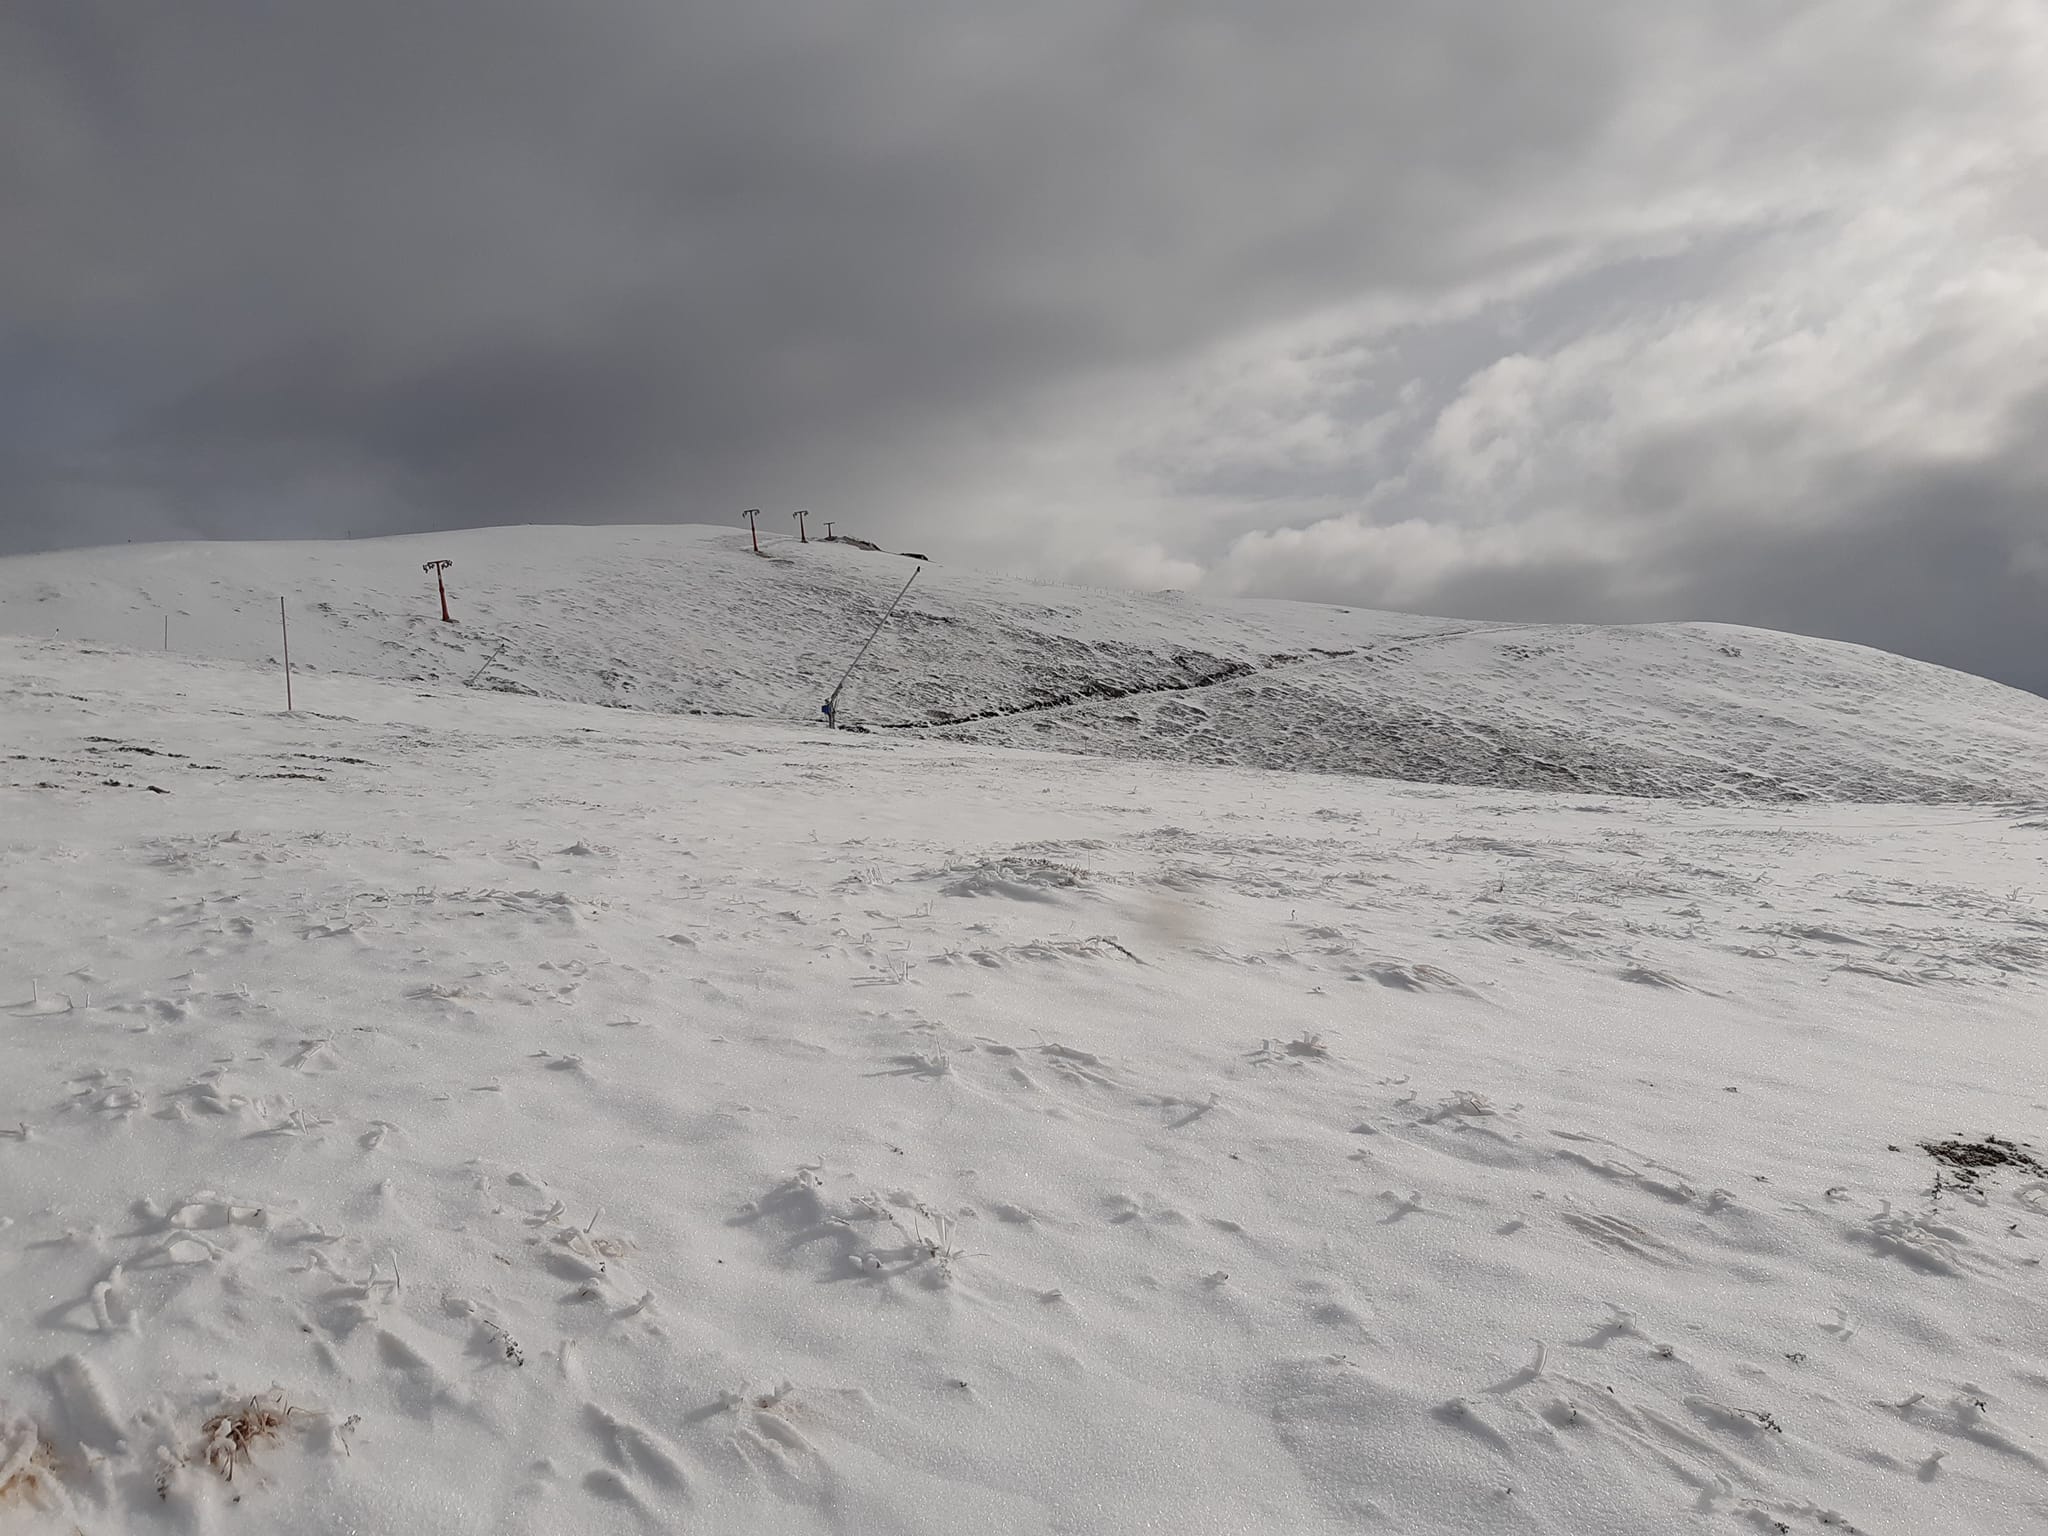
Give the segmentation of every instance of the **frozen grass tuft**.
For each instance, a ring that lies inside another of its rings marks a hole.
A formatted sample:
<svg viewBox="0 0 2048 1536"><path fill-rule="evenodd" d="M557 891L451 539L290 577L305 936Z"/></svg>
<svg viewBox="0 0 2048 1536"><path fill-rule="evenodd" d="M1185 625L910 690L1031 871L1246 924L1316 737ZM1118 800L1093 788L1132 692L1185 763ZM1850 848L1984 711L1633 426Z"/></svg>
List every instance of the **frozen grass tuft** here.
<svg viewBox="0 0 2048 1536"><path fill-rule="evenodd" d="M301 1418L315 1415L286 1401L281 1390L274 1389L270 1394L254 1396L213 1413L202 1426L200 1443L195 1453L180 1455L164 1452L156 1486L160 1497L167 1498L173 1478L181 1468L198 1463L226 1481L232 1483L238 1471L248 1471L258 1448L278 1442L284 1431Z"/></svg>
<svg viewBox="0 0 2048 1536"><path fill-rule="evenodd" d="M22 1418L0 1418L0 1510L23 1506L40 1509L52 1508L56 1487L56 1459L54 1450L33 1422Z"/></svg>

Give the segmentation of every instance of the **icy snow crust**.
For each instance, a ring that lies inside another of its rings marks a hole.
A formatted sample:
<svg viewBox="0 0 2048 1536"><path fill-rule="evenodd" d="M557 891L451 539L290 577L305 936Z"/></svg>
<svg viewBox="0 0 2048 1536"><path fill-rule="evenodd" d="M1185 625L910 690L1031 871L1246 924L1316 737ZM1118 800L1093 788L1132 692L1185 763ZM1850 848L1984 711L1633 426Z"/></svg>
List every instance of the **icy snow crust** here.
<svg viewBox="0 0 2048 1536"><path fill-rule="evenodd" d="M1325 639L1379 653L957 728L1124 754L1283 756L1261 687L1370 686L1494 734L1548 714L1591 761L1604 728L1668 788L1714 743L1700 798L1623 798L1013 750L980 742L594 707L595 700L803 716L851 623L826 600L886 601L902 563L816 545L757 562L718 533L523 533L536 605L484 577L493 535L317 548L151 549L0 563L5 623L172 601L172 640L221 659L150 653L148 634L0 640L0 1531L792 1532L2025 1533L2048 1528L2048 1188L2041 1055L2048 816L2017 806L2039 708L1990 685L1852 649L1721 629L1427 632L1431 621L1060 592L1023 615L1016 588L939 572L858 702L870 725L1050 686L1060 634L1148 678L1187 654L1241 661ZM200 601L229 578L256 625L267 581L292 597L298 711L287 718L270 650ZM1947 794L1930 803L1759 803L1733 766L1822 793ZM439 552L462 626L425 620ZM461 681L505 640L508 693ZM582 591L643 569L612 607ZM1199 702L1211 735L1161 723ZM388 595L342 594L375 567Z"/></svg>
<svg viewBox="0 0 2048 1536"><path fill-rule="evenodd" d="M1438 783L1750 801L1992 801L2048 795L2048 701L1980 679L1860 647L1721 625L1493 625L1291 603L1226 602L1050 586L923 565L839 543L773 541L755 558L744 533L698 527L600 529L531 527L352 542L132 546L0 561L0 631L144 649L169 645L175 653L253 661L279 656L277 596L289 597L295 663L310 669L458 684L537 696L642 709L809 722L858 645L914 567L919 579L842 699L842 720L919 736L1220 765L1367 774ZM443 624L425 559L446 556L456 625Z"/></svg>

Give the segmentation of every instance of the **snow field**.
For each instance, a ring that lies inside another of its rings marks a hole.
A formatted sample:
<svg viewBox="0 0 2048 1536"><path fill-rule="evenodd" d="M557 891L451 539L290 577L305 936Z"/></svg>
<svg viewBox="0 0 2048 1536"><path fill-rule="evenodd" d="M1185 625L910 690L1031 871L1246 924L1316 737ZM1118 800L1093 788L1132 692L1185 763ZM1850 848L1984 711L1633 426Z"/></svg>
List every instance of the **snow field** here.
<svg viewBox="0 0 2048 1536"><path fill-rule="evenodd" d="M0 1476L0 1518L32 1530L833 1531L2032 1532L2048 1519L2048 1336L2040 1267L2048 1181L2005 1167L1958 1185L1919 1144L1955 1134L2041 1140L2042 815L1995 805L1712 804L1461 788L1006 750L903 733L825 733L315 671L285 718L270 674L243 664L0 640ZM205 1425L247 1403L277 1403L280 1423L220 1476Z"/></svg>

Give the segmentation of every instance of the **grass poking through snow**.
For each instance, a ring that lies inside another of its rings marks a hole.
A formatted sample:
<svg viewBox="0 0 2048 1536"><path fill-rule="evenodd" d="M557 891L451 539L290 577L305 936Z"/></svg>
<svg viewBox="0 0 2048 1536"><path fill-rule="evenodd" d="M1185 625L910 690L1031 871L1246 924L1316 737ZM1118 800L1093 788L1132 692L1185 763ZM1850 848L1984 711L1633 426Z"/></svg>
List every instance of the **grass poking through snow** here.
<svg viewBox="0 0 2048 1536"><path fill-rule="evenodd" d="M202 1465L225 1481L232 1484L238 1471L248 1471L258 1448L278 1442L285 1430L294 1426L295 1421L313 1414L287 1402L279 1389L216 1411L202 1426L201 1441L195 1453L177 1456L166 1453L157 1481L158 1496L167 1498L176 1472L189 1465Z"/></svg>

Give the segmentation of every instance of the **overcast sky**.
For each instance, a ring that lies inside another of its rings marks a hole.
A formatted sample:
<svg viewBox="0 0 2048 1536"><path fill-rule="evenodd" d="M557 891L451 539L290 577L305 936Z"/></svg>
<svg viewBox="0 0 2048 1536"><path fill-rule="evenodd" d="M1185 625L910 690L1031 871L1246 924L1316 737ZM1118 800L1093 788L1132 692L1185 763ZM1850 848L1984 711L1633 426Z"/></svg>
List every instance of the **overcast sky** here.
<svg viewBox="0 0 2048 1536"><path fill-rule="evenodd" d="M0 8L0 553L132 538L339 535L528 521L716 520L805 506L895 547L1031 574L1507 618L1720 618L1859 639L2048 691L2048 11L2039 0L767 0L712 5L683 0L10 0Z"/></svg>

